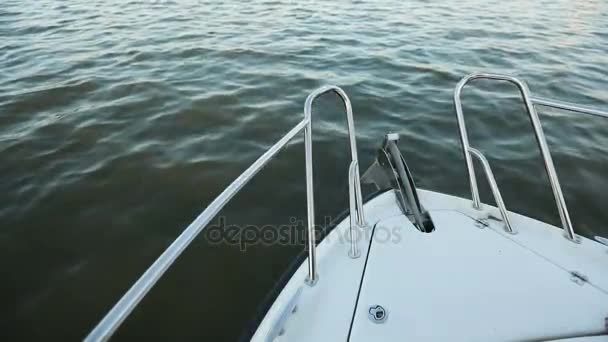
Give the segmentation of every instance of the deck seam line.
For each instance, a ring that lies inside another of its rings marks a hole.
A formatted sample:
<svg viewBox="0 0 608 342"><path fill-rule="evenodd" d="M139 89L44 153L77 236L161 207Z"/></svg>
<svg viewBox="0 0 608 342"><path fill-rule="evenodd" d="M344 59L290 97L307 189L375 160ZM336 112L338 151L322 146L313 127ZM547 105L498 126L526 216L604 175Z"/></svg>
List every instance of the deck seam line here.
<svg viewBox="0 0 608 342"><path fill-rule="evenodd" d="M347 339L347 341L350 341L353 326L359 302L361 291L362 288L368 261L371 250L375 230L378 224L378 223L383 220L379 220L379 221L375 223L371 234L368 248L361 278L353 312L349 329Z"/></svg>

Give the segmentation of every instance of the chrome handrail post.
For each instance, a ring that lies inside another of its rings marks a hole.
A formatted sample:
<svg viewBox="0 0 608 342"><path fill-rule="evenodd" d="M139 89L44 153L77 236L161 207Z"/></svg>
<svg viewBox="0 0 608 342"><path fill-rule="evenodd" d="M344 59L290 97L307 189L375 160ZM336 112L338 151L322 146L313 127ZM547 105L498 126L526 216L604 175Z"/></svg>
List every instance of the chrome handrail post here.
<svg viewBox="0 0 608 342"><path fill-rule="evenodd" d="M476 210L482 210L479 194L473 162L469 151L470 147L465 123L461 100L460 98L462 90L466 84L471 80L471 76L467 76L460 81L456 86L453 99L457 117L458 127L466 165L468 174L473 206Z"/></svg>
<svg viewBox="0 0 608 342"><path fill-rule="evenodd" d="M458 84L454 93L454 102L466 161L474 204L476 199L479 200L477 186L471 160L467 135L463 117L460 95L464 86L470 81L476 79L486 79L506 81L511 83L517 86L523 99L529 117L533 127L536 138L551 186L556 203L561 222L567 239L573 242L579 241L574 232L561 187L541 124L531 98L530 92L526 83L514 77L506 75L477 73L469 75L463 78Z"/></svg>
<svg viewBox="0 0 608 342"><path fill-rule="evenodd" d="M346 112L349 141L351 156L351 163L355 162L357 180L355 183L356 204L358 224L362 227L366 227L366 222L363 207L362 193L359 173L360 171L358 160L358 154L356 142L356 135L351 101L343 89L333 86L325 91L333 90L336 94L340 96L344 104Z"/></svg>
<svg viewBox="0 0 608 342"><path fill-rule="evenodd" d="M312 147L312 121L311 119L312 105L315 98L314 92L306 98L304 114L306 123L304 131L305 157L306 191L307 201L307 205L308 253L308 276L305 282L312 287L317 282L318 278L316 267L316 240L315 221L314 198L313 170Z"/></svg>
<svg viewBox="0 0 608 342"><path fill-rule="evenodd" d="M505 225L504 230L512 235L516 233L513 229L510 220L508 216L508 212L505 205L499 189L489 163L483 154L479 151L471 147L467 150L474 155L481 163L486 174L487 179L494 197L495 201L500 212L502 218Z"/></svg>
<svg viewBox="0 0 608 342"><path fill-rule="evenodd" d="M358 161L352 161L349 168L349 199L350 221L350 226L349 230L350 238L350 247L348 255L352 258L356 258L360 257L360 253L358 249L358 235L357 228L359 228L357 215L356 214L356 179L359 178L357 173L358 165Z"/></svg>
<svg viewBox="0 0 608 342"><path fill-rule="evenodd" d="M351 163L355 162L356 169L355 192L357 219L361 227L365 225L365 219L364 215L359 172L354 123L351 101L345 92L339 87L330 85L321 87L312 92L306 99L304 107L304 120L307 122L305 130L306 175L307 190L308 220L308 251L309 255L308 262L308 273L307 284L314 285L318 279L318 275L316 271L315 231L314 222L315 218L314 211L313 165L312 156L312 103L320 96L331 91L335 92L339 96L343 102L346 110L348 130L351 154Z"/></svg>
<svg viewBox="0 0 608 342"><path fill-rule="evenodd" d="M355 174L356 172L355 178L356 180L354 184L354 188L356 193L356 210L358 225L362 228L368 227L366 219L364 213L363 206L362 193L360 181L360 170L358 164L358 160L354 160L357 162L357 166L355 169Z"/></svg>
<svg viewBox="0 0 608 342"><path fill-rule="evenodd" d="M565 232L565 236L569 241L577 242L569 214L553 161L538 115L532 101L529 89L526 83L516 78L510 78L511 82L516 84L520 89L535 132L536 139L540 149L551 186L558 209L558 212Z"/></svg>

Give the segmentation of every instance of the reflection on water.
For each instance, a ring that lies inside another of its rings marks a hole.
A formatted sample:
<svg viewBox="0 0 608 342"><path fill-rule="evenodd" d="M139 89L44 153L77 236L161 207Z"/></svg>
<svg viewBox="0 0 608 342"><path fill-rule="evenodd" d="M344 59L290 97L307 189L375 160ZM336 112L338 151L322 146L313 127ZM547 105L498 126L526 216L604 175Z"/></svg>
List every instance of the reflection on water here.
<svg viewBox="0 0 608 342"><path fill-rule="evenodd" d="M0 10L0 122L0 258L3 335L23 339L80 339L168 244L232 179L301 118L303 102L308 92L325 83L341 85L353 100L362 168L371 161L384 133L392 130L401 133L401 147L420 186L468 197L451 98L454 85L465 74L481 70L515 74L527 79L533 93L603 107L608 103L605 82L608 72L608 6L605 1L445 1L440 3L388 1L323 2L319 1L210 2L198 1L3 0ZM118 333L118 339L148 338L165 339L236 338L266 293L301 246L254 247L242 254L238 248L209 245L202 237L192 245ZM529 124L511 87L480 82L465 91L464 102L472 144L488 155L509 208L558 225L559 221ZM554 111L541 115L577 232L587 236L608 235L607 215L602 206L607 188L608 126L601 119ZM305 218L303 146L301 136L254 180L222 213L236 224L283 224L293 216ZM343 114L335 97L320 100L314 119L316 201L318 218L337 214L346 207L347 139ZM482 198L489 201L492 195L481 181Z"/></svg>

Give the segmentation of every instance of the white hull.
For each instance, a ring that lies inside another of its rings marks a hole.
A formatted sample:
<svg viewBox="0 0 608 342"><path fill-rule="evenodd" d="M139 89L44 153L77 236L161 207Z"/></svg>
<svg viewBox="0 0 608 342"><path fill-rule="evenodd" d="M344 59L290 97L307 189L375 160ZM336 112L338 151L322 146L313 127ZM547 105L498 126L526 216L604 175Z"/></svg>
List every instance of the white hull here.
<svg viewBox="0 0 608 342"><path fill-rule="evenodd" d="M486 229L475 219L500 216L496 208L485 205L482 212L473 209L469 200L419 189L420 202L429 212L435 226L434 233L422 233L403 215L391 190L366 203L364 207L370 227L361 230L358 246L362 256L355 259L348 257L348 242L349 218L344 219L318 246L318 282L313 286L306 285L307 269L305 261L299 268L281 292L256 331L251 341L508 341L561 339L606 334L606 320L608 316L608 248L594 241L582 237L580 245L564 239L562 229L509 211L509 217L517 234L513 235L505 232L500 220L488 219ZM376 324L369 317L369 307L380 304L389 313L385 322ZM592 341L608 340L607 335L576 340Z"/></svg>

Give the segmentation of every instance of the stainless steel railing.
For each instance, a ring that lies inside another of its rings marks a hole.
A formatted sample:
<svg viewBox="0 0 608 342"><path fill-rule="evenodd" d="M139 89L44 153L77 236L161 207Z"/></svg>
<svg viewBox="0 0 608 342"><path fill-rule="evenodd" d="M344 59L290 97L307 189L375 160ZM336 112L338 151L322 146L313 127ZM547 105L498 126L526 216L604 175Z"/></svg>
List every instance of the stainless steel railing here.
<svg viewBox="0 0 608 342"><path fill-rule="evenodd" d="M550 99L539 97L532 97L531 100L535 105L575 112L602 117L604 118L608 118L608 111L605 111L593 108L586 107L571 103Z"/></svg>
<svg viewBox="0 0 608 342"><path fill-rule="evenodd" d="M314 198L313 189L312 132L312 104L318 97L328 92L332 91L339 95L344 103L346 111L348 129L351 155L351 165L355 165L356 180L354 183L354 189L350 189L355 192L356 206L356 215L358 223L362 226L365 226L365 221L359 173L358 156L356 145L356 137L351 103L347 95L341 88L334 86L325 86L314 91L306 98L304 109L304 119L307 123L306 127L304 131L305 137L305 145L306 173L308 233L308 253L309 251L308 265L309 271L307 281L308 285L314 285L318 278L316 270L316 249L314 243L315 239L314 220ZM351 216L355 213L350 212Z"/></svg>
<svg viewBox="0 0 608 342"><path fill-rule="evenodd" d="M312 105L315 99L324 94L332 91L339 95L345 106L347 117L351 154L351 168L348 173L353 175L354 179L349 182L355 188L350 190L354 195L354 213L351 205L351 216L356 215L359 226L365 226L365 219L363 209L354 124L351 102L345 92L337 86L326 86L316 90L308 96L305 103L304 112L304 119L293 127L290 131L271 147L229 185L173 242L129 289L89 334L84 340L88 342L108 340L122 323L181 254L219 212L261 169L299 133L304 130L306 174L308 248L308 276L306 282L313 287L318 279L316 268L315 230L314 225L315 220L314 207L312 149Z"/></svg>
<svg viewBox="0 0 608 342"><path fill-rule="evenodd" d="M496 203L499 210L505 226L504 228L507 233L515 234L515 231L513 229L508 216L508 212L505 205L501 194L492 171L489 163L485 157L481 152L469 146L468 151L480 161L486 174L487 179L494 197Z"/></svg>
<svg viewBox="0 0 608 342"><path fill-rule="evenodd" d="M350 246L348 254L350 258L356 258L360 257L360 253L358 249L358 228L362 227L358 221L358 216L353 214L357 211L356 206L357 201L356 188L356 181L361 179L358 173L358 161L352 161L349 168L349 175L348 179L349 183L349 198L350 220L349 234L350 240Z"/></svg>
<svg viewBox="0 0 608 342"><path fill-rule="evenodd" d="M496 74L487 74L479 73L469 75L462 79L457 85L454 94L454 101L458 122L460 135L468 173L473 203L473 206L477 209L481 208L479 199L479 195L474 168L473 167L467 132L460 98L462 90L466 84L475 79L486 79L506 81L516 85L520 92L533 127L534 132L549 179L566 238L571 241L576 242L577 240L571 221L560 184L539 118L532 101L529 89L525 82L511 76Z"/></svg>

